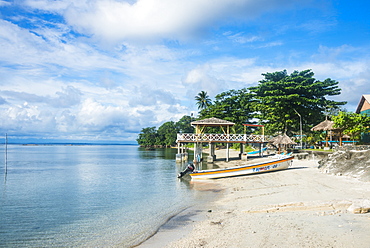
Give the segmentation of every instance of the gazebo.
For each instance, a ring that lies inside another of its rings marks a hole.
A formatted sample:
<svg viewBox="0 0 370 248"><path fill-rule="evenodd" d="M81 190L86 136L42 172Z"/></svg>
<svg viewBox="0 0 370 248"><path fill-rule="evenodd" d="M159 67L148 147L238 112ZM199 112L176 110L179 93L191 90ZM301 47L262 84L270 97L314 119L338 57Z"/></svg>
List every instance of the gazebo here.
<svg viewBox="0 0 370 248"><path fill-rule="evenodd" d="M217 118L214 117L200 120L191 122L191 125L195 127L195 133L181 133L177 134L178 153L177 160L179 161L181 160L180 145L183 143L194 143L194 159L197 163L200 160L202 143L209 143L210 153L207 159L208 162L213 162L216 157L215 154L215 143L226 143L227 147L226 152L226 161L229 161L229 147L230 143L238 143L242 144L251 143L257 143L264 144L264 135L253 135L255 134L247 135L246 133L242 134L230 134L230 127L234 126L235 123ZM219 127L222 132L218 133L206 133L206 129L210 127ZM241 155L243 152L243 145L241 145ZM264 126L260 125L253 125L256 126Z"/></svg>
<svg viewBox="0 0 370 248"><path fill-rule="evenodd" d="M209 118L201 120L191 122L191 125L195 127L196 138L200 138L199 141L203 140L202 134L205 134L207 127L219 127L227 138L230 138L230 127L234 126L236 124L234 123L226 120L218 119L220 118L211 117L213 118ZM210 153L207 159L207 161L214 162L212 161L216 158L215 151L215 146L213 142L209 142L210 148ZM197 141L195 144L194 142L194 150L195 158L200 158L202 150ZM226 156L226 161L229 161L229 143L227 143ZM200 159L198 159L197 162L200 162Z"/></svg>
<svg viewBox="0 0 370 248"><path fill-rule="evenodd" d="M326 145L324 146L328 147L328 140L329 134L328 136L328 131L330 131L341 130L338 128L334 128L334 122L330 120L326 119L326 120L318 124L312 128L310 129L313 131L326 131ZM340 145L341 146L342 144L342 137L341 133L339 137Z"/></svg>
<svg viewBox="0 0 370 248"><path fill-rule="evenodd" d="M280 152L280 145L284 145L285 146L290 145L294 145L297 143L293 141L292 141L290 137L285 134L283 135L279 135L273 138L268 142L271 143L274 145L278 146L279 151L277 152Z"/></svg>

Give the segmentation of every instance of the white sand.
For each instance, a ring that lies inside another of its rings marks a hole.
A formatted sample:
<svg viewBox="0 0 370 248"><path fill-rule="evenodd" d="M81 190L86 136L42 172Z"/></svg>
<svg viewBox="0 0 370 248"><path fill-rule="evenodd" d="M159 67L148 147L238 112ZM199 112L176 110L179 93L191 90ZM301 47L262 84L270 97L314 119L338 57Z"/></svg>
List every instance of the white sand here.
<svg viewBox="0 0 370 248"><path fill-rule="evenodd" d="M326 247L370 247L370 213L364 214L355 214L347 210L352 204L365 199L370 200L370 183L360 182L353 179L322 174L317 168L317 161L309 160L294 160L292 168L287 170L241 177L226 178L204 182L193 181L194 188L202 188L206 185L223 189L221 198L207 206L200 206L201 216L187 218L182 227L160 232L140 247L179 247L183 248L188 247Z"/></svg>

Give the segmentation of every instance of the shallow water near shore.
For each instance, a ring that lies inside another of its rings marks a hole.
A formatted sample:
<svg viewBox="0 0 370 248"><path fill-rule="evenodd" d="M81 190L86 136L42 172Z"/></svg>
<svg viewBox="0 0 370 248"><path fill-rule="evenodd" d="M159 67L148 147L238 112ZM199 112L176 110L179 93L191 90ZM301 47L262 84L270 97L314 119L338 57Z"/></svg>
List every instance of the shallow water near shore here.
<svg viewBox="0 0 370 248"><path fill-rule="evenodd" d="M8 149L8 168L6 176L3 162L0 166L2 176L0 210L0 247L128 247L138 244L150 236L172 216L212 195L212 190L198 190L186 180L179 180L176 176L183 166L175 163L175 149L157 149L153 151L147 151L136 146L124 145L99 145L67 146L62 145L32 146L10 145Z"/></svg>

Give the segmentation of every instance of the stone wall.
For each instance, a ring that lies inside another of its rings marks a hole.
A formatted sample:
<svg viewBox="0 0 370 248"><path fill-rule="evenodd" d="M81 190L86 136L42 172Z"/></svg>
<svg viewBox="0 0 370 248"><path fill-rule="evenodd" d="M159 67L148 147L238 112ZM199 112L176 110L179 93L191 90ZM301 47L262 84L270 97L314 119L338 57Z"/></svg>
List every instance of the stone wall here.
<svg viewBox="0 0 370 248"><path fill-rule="evenodd" d="M358 151L365 150L370 150L370 145L347 145L345 146L339 147L339 146L334 149L337 151L349 151L354 150Z"/></svg>
<svg viewBox="0 0 370 248"><path fill-rule="evenodd" d="M370 181L370 146L345 146L337 148L335 152L320 160L319 163L319 168L322 172L342 176L348 176L352 177L357 178L363 181Z"/></svg>

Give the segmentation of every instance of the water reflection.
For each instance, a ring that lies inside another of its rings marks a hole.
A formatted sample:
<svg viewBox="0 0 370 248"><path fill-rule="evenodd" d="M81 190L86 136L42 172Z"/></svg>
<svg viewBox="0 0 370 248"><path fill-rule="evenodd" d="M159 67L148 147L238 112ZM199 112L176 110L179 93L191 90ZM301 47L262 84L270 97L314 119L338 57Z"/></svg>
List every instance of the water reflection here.
<svg viewBox="0 0 370 248"><path fill-rule="evenodd" d="M203 200L209 192L215 192L215 187L196 184L188 180L177 180L177 174L186 163L176 164L175 159L176 149L157 149L153 151L147 151L136 146L16 146L9 150L9 165L7 179L2 186L2 195L0 201L1 216L0 231L3 245L8 247L23 246L27 247L58 246L74 247L80 245L95 247L102 243L109 241L105 246L115 247L119 243L127 243L139 234L144 238L154 232L156 227L160 225L169 218L198 200Z"/></svg>

